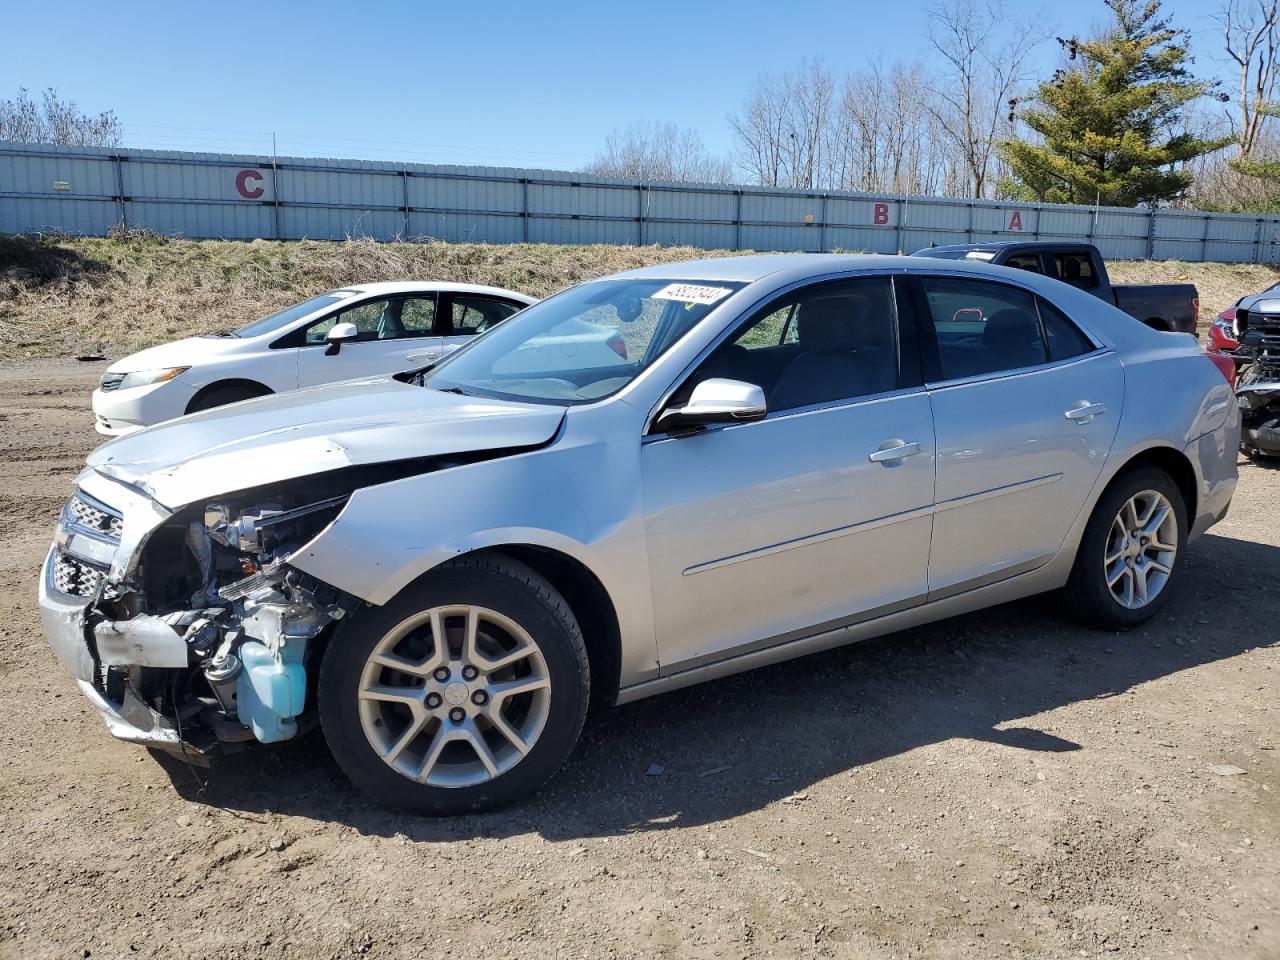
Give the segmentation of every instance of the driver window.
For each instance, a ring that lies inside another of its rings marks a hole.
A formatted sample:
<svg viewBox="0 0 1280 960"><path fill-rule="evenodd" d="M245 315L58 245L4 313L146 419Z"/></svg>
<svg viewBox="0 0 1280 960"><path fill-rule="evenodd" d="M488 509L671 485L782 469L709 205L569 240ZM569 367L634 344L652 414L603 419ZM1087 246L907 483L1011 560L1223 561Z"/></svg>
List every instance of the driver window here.
<svg viewBox="0 0 1280 960"><path fill-rule="evenodd" d="M358 329L357 342L427 336L433 332L435 317L435 296L386 298L366 301L335 313L313 324L306 329L306 344L323 344L328 333L336 323L353 323Z"/></svg>
<svg viewBox="0 0 1280 960"><path fill-rule="evenodd" d="M684 396L697 383L709 378L725 378L757 384L764 390L770 413L861 397L897 389L899 382L899 358L896 317L892 281L884 276L817 284L792 293L764 308L744 325L740 333L714 351L680 392Z"/></svg>

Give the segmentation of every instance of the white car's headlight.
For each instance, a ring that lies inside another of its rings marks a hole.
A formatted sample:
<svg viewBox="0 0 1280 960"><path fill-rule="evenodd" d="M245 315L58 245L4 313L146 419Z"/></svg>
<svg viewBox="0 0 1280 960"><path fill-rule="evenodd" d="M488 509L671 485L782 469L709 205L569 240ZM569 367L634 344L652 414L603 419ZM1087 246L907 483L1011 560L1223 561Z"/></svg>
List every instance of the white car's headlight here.
<svg viewBox="0 0 1280 960"><path fill-rule="evenodd" d="M127 374L121 382L118 389L126 389L165 382L173 379L188 370L189 366L176 367L132 372Z"/></svg>

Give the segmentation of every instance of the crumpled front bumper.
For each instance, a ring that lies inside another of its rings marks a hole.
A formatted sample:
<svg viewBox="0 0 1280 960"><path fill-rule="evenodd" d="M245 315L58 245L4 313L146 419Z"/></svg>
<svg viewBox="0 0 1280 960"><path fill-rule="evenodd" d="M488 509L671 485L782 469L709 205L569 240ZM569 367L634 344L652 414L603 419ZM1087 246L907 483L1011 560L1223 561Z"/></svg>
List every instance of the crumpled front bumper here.
<svg viewBox="0 0 1280 960"><path fill-rule="evenodd" d="M39 587L38 600L46 639L63 668L75 678L81 692L102 718L110 734L118 739L181 756L193 762L204 762L207 750L198 745L183 739L173 721L151 708L126 684L118 703L109 698L97 682L97 668L86 638L85 627L86 604L82 599L62 595L52 587L52 567L55 551L51 549L43 567Z"/></svg>

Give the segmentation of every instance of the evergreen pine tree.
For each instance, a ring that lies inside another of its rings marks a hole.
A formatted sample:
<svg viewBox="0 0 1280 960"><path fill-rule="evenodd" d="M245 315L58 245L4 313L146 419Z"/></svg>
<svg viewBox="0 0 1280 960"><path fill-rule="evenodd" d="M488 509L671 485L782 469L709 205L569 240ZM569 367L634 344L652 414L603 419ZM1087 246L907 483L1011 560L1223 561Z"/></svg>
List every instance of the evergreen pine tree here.
<svg viewBox="0 0 1280 960"><path fill-rule="evenodd" d="M1135 206L1179 198L1191 184L1192 174L1178 165L1224 146L1229 140L1207 140L1179 128L1186 105L1211 91L1214 84L1191 77L1187 31L1173 28L1161 12L1159 0L1104 0L1116 21L1103 36L1088 40L1059 40L1068 56L1067 65L1039 87L1031 105L1021 113L1027 126L1041 136L1038 142L1016 139L1003 142L999 149L1011 172L1002 187L1012 197L1034 201Z"/></svg>

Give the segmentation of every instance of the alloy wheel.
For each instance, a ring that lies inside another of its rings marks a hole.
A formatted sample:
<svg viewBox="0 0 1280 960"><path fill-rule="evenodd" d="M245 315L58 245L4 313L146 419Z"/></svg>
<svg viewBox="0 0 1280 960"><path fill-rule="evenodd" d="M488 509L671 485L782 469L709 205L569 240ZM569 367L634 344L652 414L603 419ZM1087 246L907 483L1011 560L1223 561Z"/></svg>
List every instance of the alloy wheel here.
<svg viewBox="0 0 1280 960"><path fill-rule="evenodd" d="M434 606L399 623L376 644L365 663L357 691L359 716L364 735L383 761L399 773L415 781L439 787L465 787L485 783L507 772L530 752L546 725L551 697L550 675L541 650L527 631L510 618L480 605Z"/></svg>
<svg viewBox="0 0 1280 960"><path fill-rule="evenodd" d="M1107 586L1116 602L1127 609L1139 609L1151 603L1169 581L1177 552L1178 534L1176 513L1168 499L1158 491L1146 490L1132 496L1122 507L1112 522L1105 549L1104 566Z"/></svg>

